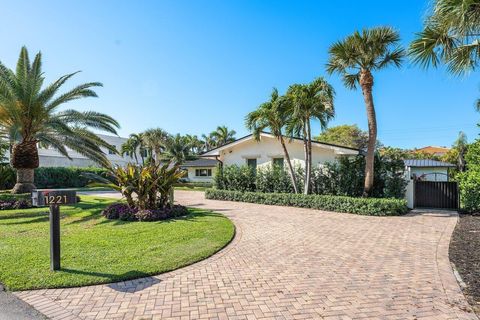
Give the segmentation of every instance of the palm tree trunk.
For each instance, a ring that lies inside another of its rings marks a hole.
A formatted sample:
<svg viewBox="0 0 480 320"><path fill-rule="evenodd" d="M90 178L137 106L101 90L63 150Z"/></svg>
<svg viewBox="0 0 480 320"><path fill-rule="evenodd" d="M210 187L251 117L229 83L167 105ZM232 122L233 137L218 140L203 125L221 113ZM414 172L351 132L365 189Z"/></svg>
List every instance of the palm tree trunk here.
<svg viewBox="0 0 480 320"><path fill-rule="evenodd" d="M292 165L288 150L287 150L283 136L280 135L280 142L282 146L285 158L287 162L288 167L294 190L294 191L297 195L298 192L298 190L297 183L295 173Z"/></svg>
<svg viewBox="0 0 480 320"><path fill-rule="evenodd" d="M304 185L304 194L308 194L309 193L310 179L310 175L309 162L310 164L309 157L308 147L307 134L305 125L304 123L303 130L304 152L305 154L305 166Z"/></svg>
<svg viewBox="0 0 480 320"><path fill-rule="evenodd" d="M13 189L12 188L12 193L28 193L35 189L34 180L34 169L38 167L39 165L38 149L37 148L36 141L21 141L23 142L14 145L12 149L11 158L11 164L17 171L17 180L15 185Z"/></svg>
<svg viewBox="0 0 480 320"><path fill-rule="evenodd" d="M308 161L308 167L307 180L308 190L307 194L310 193L311 185L312 165L312 146L311 129L310 120L307 120L307 141Z"/></svg>
<svg viewBox="0 0 480 320"><path fill-rule="evenodd" d="M365 177L363 197L367 197L370 195L373 188L374 180L374 156L376 143L377 131L376 115L374 105L372 92L373 84L373 77L369 70L362 70L360 74L360 84L362 88L362 91L366 108L368 123L368 129L369 137L367 147L367 151L365 169Z"/></svg>

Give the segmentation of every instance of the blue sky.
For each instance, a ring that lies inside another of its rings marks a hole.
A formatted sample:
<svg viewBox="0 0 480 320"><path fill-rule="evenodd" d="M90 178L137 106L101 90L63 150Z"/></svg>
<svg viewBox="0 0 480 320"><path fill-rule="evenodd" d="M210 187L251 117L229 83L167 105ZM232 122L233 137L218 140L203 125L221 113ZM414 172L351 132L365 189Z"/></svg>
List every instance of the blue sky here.
<svg viewBox="0 0 480 320"><path fill-rule="evenodd" d="M172 133L206 134L219 125L225 125L237 131L240 136L248 133L243 124L244 116L269 97L272 87L277 87L283 93L290 84L308 82L319 76L325 76L336 89L336 117L329 126L355 123L365 129L367 124L361 91L346 90L337 76L328 76L325 71L328 46L357 29L388 24L398 29L406 46L420 28L430 0L380 1L271 1L267 0L195 1L84 1L25 1L18 0L2 4L2 18L0 22L0 37L2 41L0 60L9 67L14 67L21 45L26 45L31 53L42 51L46 78L50 81L66 73L78 70L84 71L71 81L70 85L88 81L102 81L105 87L98 90L99 98L80 101L68 106L84 110L91 109L109 114L119 120L122 126L119 134L123 136L152 127L161 127ZM462 78L453 77L441 69L424 71L407 61L401 70L391 69L375 74L374 95L379 126L379 139L386 145L411 148L427 145L451 145L460 130L466 132L469 140L475 139L480 131L476 126L480 116L474 109L474 101L480 96L478 72ZM315 134L321 131L317 124Z"/></svg>

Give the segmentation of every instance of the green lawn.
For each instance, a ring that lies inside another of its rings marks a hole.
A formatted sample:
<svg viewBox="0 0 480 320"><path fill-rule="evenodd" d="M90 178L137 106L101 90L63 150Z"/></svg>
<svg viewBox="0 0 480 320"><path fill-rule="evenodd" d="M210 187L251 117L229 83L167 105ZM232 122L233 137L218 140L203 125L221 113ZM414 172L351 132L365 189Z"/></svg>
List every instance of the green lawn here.
<svg viewBox="0 0 480 320"><path fill-rule="evenodd" d="M176 269L208 257L222 248L231 240L234 234L234 226L226 217L209 211L191 209L189 216L158 222L127 222L105 219L100 213L103 207L115 200L82 196L82 202L74 206L62 207L61 231L62 263L62 270L54 272L49 270L49 235L48 208L39 208L24 210L10 210L0 211L0 282L11 290L80 286L91 284L112 282L157 274Z"/></svg>

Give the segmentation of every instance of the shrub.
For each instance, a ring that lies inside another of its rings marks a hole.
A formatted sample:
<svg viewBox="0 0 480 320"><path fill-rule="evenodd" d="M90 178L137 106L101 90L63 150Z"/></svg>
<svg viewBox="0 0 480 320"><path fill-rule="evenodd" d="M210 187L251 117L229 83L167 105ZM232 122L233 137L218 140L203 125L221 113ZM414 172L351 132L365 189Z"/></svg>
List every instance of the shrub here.
<svg viewBox="0 0 480 320"><path fill-rule="evenodd" d="M472 213L480 212L480 140L477 141L469 145L468 150L465 156L467 167L467 171L458 174L457 178L459 183L461 206L462 210Z"/></svg>
<svg viewBox="0 0 480 320"><path fill-rule="evenodd" d="M120 217L124 217L123 218L128 220L128 218L132 215L134 216L136 210L123 203L115 203L106 207L102 212L102 214L105 218L110 219L120 219Z"/></svg>
<svg viewBox="0 0 480 320"><path fill-rule="evenodd" d="M32 207L31 198L30 194L19 194L1 193L0 196L0 210L26 209Z"/></svg>
<svg viewBox="0 0 480 320"><path fill-rule="evenodd" d="M144 209L138 210L135 208L133 208L124 203L115 203L110 205L101 212L103 216L108 219L117 219L125 221L153 221L164 220L170 218L184 215L188 213L187 208L179 205L172 206L171 208L157 209Z"/></svg>
<svg viewBox="0 0 480 320"><path fill-rule="evenodd" d="M217 173L215 177L215 186L219 189L231 190L242 191L255 191L256 188L255 183L255 172L250 167L246 166L241 166L233 165L231 166L224 166L221 170L217 170Z"/></svg>
<svg viewBox="0 0 480 320"><path fill-rule="evenodd" d="M12 189L15 184L15 170L8 164L0 164L0 190Z"/></svg>
<svg viewBox="0 0 480 320"><path fill-rule="evenodd" d="M90 167L89 168L67 167L41 167L36 169L35 170L35 179L34 181L37 188L78 188L87 186L89 182L88 174L94 174L108 179L108 173L106 169Z"/></svg>
<svg viewBox="0 0 480 320"><path fill-rule="evenodd" d="M273 205L301 207L330 211L351 213L364 215L381 216L401 215L408 211L406 200L394 199L364 198L358 198L343 196L319 195L313 195L274 193L242 192L235 191L217 190L213 189L206 191L205 195L207 199L234 201Z"/></svg>

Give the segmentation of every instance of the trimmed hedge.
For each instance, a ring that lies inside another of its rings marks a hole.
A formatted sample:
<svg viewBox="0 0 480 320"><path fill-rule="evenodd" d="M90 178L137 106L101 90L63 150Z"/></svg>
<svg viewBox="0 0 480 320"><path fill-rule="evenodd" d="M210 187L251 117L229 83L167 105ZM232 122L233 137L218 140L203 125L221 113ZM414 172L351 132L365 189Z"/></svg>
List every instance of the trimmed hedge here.
<svg viewBox="0 0 480 320"><path fill-rule="evenodd" d="M107 170L100 168L91 167L87 168L73 167L40 167L35 170L35 174L34 183L37 188L78 188L87 186L91 180L82 175L85 173L92 173L106 178L108 177Z"/></svg>
<svg viewBox="0 0 480 320"><path fill-rule="evenodd" d="M274 193L244 192L212 189L206 191L204 196L208 199L234 201L272 205L288 206L308 208L329 211L350 213L363 215L382 216L389 216L405 214L408 210L406 200L394 199L366 198L362 198L342 196L320 195L313 195Z"/></svg>

